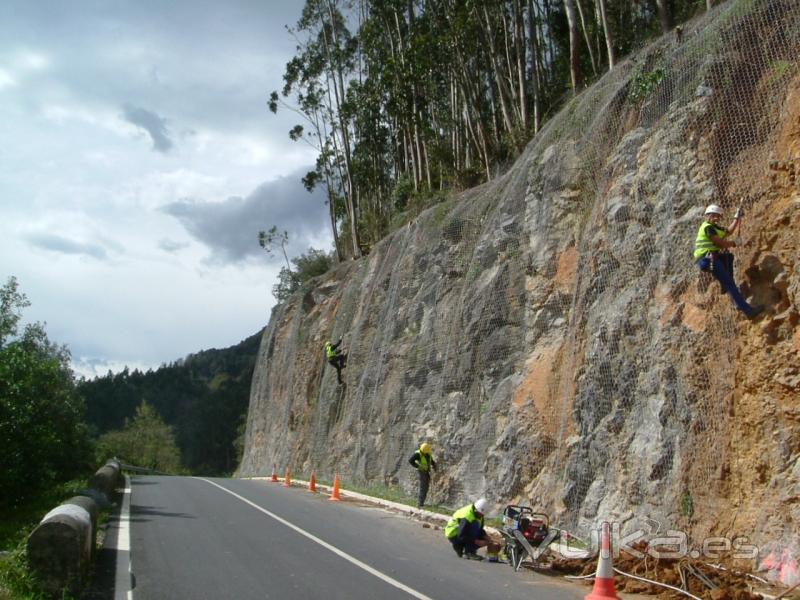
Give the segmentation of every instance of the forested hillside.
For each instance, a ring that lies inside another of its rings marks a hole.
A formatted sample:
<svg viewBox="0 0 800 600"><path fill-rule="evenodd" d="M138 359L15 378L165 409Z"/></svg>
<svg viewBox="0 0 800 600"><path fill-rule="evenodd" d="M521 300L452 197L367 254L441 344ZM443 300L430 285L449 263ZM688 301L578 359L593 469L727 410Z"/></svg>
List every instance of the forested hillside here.
<svg viewBox="0 0 800 600"><path fill-rule="evenodd" d="M228 473L236 467L239 451L235 449L247 411L251 378L261 336L260 332L229 348L205 350L154 370L145 372L124 370L119 373L80 382L77 389L86 399L88 423L94 436L121 429L143 402L149 403L167 424L173 427L183 466L193 472L204 474L217 474Z"/></svg>
<svg viewBox="0 0 800 600"><path fill-rule="evenodd" d="M307 0L300 21L289 31L297 41L296 56L287 64L282 90L273 92L268 103L271 110L293 109L304 118L289 133L290 138L312 144L319 152L316 168L303 179L308 189L322 184L328 192L332 232L339 258L359 257L394 228L413 219L450 189L463 189L494 178L512 163L530 140L563 105L588 84L614 68L622 57L695 15L711 9L713 0L649 0L645 2L592 0ZM659 83L664 69L643 74L632 93L641 95ZM679 44L683 33L679 26L674 33Z"/></svg>

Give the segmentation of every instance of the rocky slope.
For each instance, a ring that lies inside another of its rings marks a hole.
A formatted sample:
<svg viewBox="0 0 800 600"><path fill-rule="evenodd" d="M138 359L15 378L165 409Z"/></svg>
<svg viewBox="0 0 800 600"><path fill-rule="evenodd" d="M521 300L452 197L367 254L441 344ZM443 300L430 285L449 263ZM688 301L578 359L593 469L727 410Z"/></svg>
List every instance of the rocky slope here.
<svg viewBox="0 0 800 600"><path fill-rule="evenodd" d="M697 540L706 535L745 535L762 546L776 545L797 557L796 536L800 513L800 276L797 271L800 221L800 6L792 0L738 0L662 39L617 67L553 118L505 175L428 211L375 247L367 258L339 266L274 310L263 339L252 387L242 475L268 474L273 464L366 484L398 484L412 492L415 475L405 461L422 439L433 442L441 467L432 487L433 500L454 506L480 494L499 504L517 499L547 510L562 525L585 534L600 518L618 520L623 530L680 527ZM757 323L747 322L693 264L690 251L705 205L713 201L731 210L744 200L747 216L737 257L737 278L753 301L768 303L771 315ZM337 386L335 371L324 363L322 345L344 334L349 357L344 386Z"/></svg>

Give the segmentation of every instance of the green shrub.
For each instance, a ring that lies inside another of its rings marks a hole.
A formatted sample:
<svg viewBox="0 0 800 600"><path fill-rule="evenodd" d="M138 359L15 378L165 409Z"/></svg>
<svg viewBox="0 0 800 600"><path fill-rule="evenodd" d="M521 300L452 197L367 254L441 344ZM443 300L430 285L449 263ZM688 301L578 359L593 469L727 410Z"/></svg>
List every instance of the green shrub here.
<svg viewBox="0 0 800 600"><path fill-rule="evenodd" d="M83 398L77 393L70 365L69 351L65 347L51 343L40 323L27 325L22 332L17 331L21 310L29 305L26 297L18 291L16 279L12 276L0 290L0 438L3 444L0 461L0 510L16 507L27 498L33 497L56 482L69 479L87 470L91 460L91 446L84 421L85 405Z"/></svg>
<svg viewBox="0 0 800 600"><path fill-rule="evenodd" d="M663 68L658 68L650 72L640 71L633 76L629 85L628 100L630 103L635 104L643 100L650 95L653 91L666 78L666 73Z"/></svg>
<svg viewBox="0 0 800 600"><path fill-rule="evenodd" d="M163 421L154 408L143 401L137 409L135 417L123 430L109 432L100 437L97 442L96 455L99 461L111 456L117 456L125 461L134 465L162 472L176 474L181 471L180 452L175 441L173 430Z"/></svg>

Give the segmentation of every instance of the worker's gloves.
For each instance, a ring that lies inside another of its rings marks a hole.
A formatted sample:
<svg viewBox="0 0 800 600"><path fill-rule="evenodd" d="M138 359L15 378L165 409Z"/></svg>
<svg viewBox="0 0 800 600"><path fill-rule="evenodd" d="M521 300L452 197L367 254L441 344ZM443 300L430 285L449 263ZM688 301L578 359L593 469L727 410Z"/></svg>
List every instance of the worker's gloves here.
<svg viewBox="0 0 800 600"><path fill-rule="evenodd" d="M736 212L735 215L735 219L740 219L744 216L744 212L742 207L739 207Z"/></svg>

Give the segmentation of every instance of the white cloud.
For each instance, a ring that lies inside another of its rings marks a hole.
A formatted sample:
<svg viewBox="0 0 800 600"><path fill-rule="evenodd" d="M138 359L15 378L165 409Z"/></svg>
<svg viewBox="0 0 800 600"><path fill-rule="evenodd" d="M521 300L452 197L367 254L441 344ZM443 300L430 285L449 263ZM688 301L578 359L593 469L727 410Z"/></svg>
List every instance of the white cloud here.
<svg viewBox="0 0 800 600"><path fill-rule="evenodd" d="M23 71L39 71L47 69L51 64L51 59L44 53L27 49L22 49L15 54L12 58L12 64L16 68Z"/></svg>
<svg viewBox="0 0 800 600"><path fill-rule="evenodd" d="M0 91L5 87L17 86L17 82L10 72L4 69L0 68Z"/></svg>
<svg viewBox="0 0 800 600"><path fill-rule="evenodd" d="M283 68L294 52L294 43L282 27L298 20L303 3L235 1L206 4L201 11L192 0L176 0L166 3L111 3L7 0L0 5L0 138L6 142L0 150L0 281L14 274L31 301L29 320L46 321L51 340L68 344L81 369L158 366L204 348L233 345L266 325L273 300L270 292L280 266L257 247L257 231L275 224L291 233L294 255L311 246L328 249L331 243L324 203L304 190L298 179L315 161L315 152L306 145L289 141L287 133L297 118L287 110L275 117L265 107L266 94L282 85Z"/></svg>

